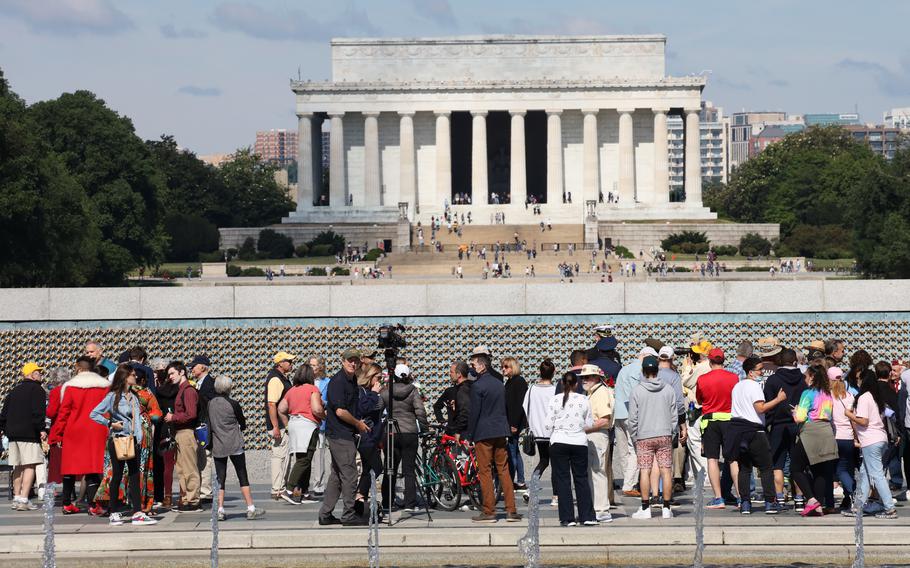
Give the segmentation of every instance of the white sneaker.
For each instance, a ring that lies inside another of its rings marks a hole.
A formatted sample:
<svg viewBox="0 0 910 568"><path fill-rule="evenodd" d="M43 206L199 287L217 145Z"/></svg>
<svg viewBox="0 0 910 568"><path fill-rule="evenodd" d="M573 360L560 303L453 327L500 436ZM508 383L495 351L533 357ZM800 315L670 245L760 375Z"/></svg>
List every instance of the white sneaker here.
<svg viewBox="0 0 910 568"><path fill-rule="evenodd" d="M153 525L158 523L158 521L149 517L143 512L135 512L131 518L131 523L134 525Z"/></svg>
<svg viewBox="0 0 910 568"><path fill-rule="evenodd" d="M612 522L613 519L611 514L609 511L607 511L596 513L596 520L601 523L607 523Z"/></svg>
<svg viewBox="0 0 910 568"><path fill-rule="evenodd" d="M588 520L581 523L585 526L597 526L599 523L596 521Z"/></svg>
<svg viewBox="0 0 910 568"><path fill-rule="evenodd" d="M662 510L662 518L665 519L670 519L674 517L673 513L671 508L667 507L663 507Z"/></svg>
<svg viewBox="0 0 910 568"><path fill-rule="evenodd" d="M651 508L649 507L645 509L640 508L632 514L632 518L638 520L643 520L652 518Z"/></svg>
<svg viewBox="0 0 910 568"><path fill-rule="evenodd" d="M551 507L555 507L554 508L558 507L558 498L557 496L553 496L550 503Z"/></svg>
<svg viewBox="0 0 910 568"><path fill-rule="evenodd" d="M118 526L123 525L123 521L120 513L115 512L110 514L109 521L109 526Z"/></svg>
<svg viewBox="0 0 910 568"><path fill-rule="evenodd" d="M38 505L34 504L29 500L21 500L15 504L15 510L20 511L34 511L38 509Z"/></svg>

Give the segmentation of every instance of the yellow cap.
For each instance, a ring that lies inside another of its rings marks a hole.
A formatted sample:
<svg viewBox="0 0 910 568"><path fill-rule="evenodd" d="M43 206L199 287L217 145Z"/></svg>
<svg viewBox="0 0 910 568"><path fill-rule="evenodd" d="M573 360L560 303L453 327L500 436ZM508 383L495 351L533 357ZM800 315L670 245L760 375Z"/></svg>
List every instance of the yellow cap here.
<svg viewBox="0 0 910 568"><path fill-rule="evenodd" d="M36 371L41 371L45 369L34 362L28 362L22 367L21 371L22 375L27 377Z"/></svg>
<svg viewBox="0 0 910 568"><path fill-rule="evenodd" d="M697 344L691 346L691 350L696 353L703 355L707 355L713 346L708 340L703 340Z"/></svg>
<svg viewBox="0 0 910 568"><path fill-rule="evenodd" d="M293 355L283 351L279 351L273 358L275 365L283 361L291 361L296 359L296 355Z"/></svg>

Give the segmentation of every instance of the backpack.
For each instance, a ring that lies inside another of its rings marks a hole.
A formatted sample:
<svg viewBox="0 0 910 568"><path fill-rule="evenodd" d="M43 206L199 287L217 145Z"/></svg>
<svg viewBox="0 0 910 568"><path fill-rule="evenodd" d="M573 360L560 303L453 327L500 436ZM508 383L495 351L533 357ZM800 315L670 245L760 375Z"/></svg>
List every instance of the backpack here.
<svg viewBox="0 0 910 568"><path fill-rule="evenodd" d="M885 411L881 413L881 418L884 425L888 440L888 444L892 446L898 445L900 442L900 430L897 418L897 413L890 409L890 407L886 407Z"/></svg>

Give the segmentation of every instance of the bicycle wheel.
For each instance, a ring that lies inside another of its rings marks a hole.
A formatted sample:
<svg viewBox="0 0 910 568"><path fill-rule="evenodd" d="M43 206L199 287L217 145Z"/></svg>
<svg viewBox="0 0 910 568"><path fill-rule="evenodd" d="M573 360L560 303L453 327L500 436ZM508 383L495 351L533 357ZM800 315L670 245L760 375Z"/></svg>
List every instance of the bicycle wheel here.
<svg viewBox="0 0 910 568"><path fill-rule="evenodd" d="M482 495L479 481L476 478L473 483L465 488L473 506L478 510L482 510ZM498 478L494 476L494 485L495 503L499 503L503 498L503 493Z"/></svg>
<svg viewBox="0 0 910 568"><path fill-rule="evenodd" d="M457 510L461 502L461 487L458 478L455 464L447 455L436 453L432 458L430 466L438 481L432 489L431 494L434 500L440 508L446 511L453 511Z"/></svg>

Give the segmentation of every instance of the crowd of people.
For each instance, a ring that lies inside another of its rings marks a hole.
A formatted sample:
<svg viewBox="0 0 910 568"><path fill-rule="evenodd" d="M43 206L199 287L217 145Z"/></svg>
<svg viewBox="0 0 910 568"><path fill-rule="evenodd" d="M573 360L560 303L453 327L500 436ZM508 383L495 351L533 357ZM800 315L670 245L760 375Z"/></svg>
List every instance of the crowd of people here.
<svg viewBox="0 0 910 568"><path fill-rule="evenodd" d="M572 350L562 372L549 357L536 365L536 380L525 379L519 359L505 355L496 366L491 351L482 345L449 366L450 385L433 404L431 417L474 458L482 505L472 520L479 523L497 522L496 504L501 491L507 523L520 520L515 495L527 498L529 478L550 469L554 503L562 526L595 525L612 521L612 510L622 498L640 499L632 518L672 517L689 480L706 480L707 509L735 508L742 514L778 514L793 509L803 516L871 514L884 519L896 519L895 502L910 471L908 387L910 372L900 360L875 362L865 350L855 350L845 364L845 342L821 339L801 347L785 347L772 337L740 341L731 357L699 333L677 348L649 336L631 361L622 362L612 326L598 326L591 347ZM100 344L91 341L71 369L59 368L47 372L35 362L23 365L21 380L7 395L0 413L0 430L9 442L9 462L14 468L14 511L35 510L30 492L49 480L62 484L63 513L107 516L111 525L149 525L164 511L195 512L205 500L218 500L218 518L225 520L224 493L228 460L239 482L248 520L262 517L250 491L244 450L249 439L243 407L231 396L232 378L213 374L206 355L195 356L189 363L150 359L140 346L122 353L117 363L105 358ZM275 354L263 384L264 418L269 444L272 499L294 505L319 502L318 525L363 526L373 479L382 478L382 515L398 509L416 513L433 503L418 491L417 464L420 435L431 430L425 396L403 356L388 374L376 360L378 352L349 348L331 363L315 355L303 360L283 350ZM523 454L538 457L532 472L525 471ZM396 499L398 470L403 479L403 496ZM171 497L174 476L179 484L179 498ZM623 474L614 486L613 467ZM338 370L327 378L327 364ZM212 491L213 470L219 492Z"/></svg>

